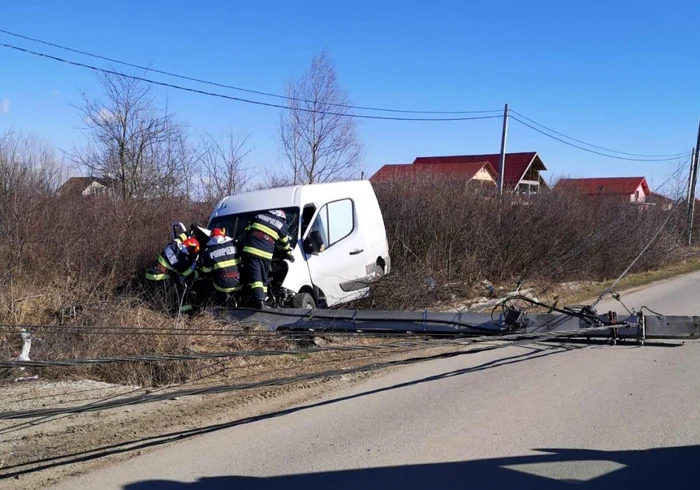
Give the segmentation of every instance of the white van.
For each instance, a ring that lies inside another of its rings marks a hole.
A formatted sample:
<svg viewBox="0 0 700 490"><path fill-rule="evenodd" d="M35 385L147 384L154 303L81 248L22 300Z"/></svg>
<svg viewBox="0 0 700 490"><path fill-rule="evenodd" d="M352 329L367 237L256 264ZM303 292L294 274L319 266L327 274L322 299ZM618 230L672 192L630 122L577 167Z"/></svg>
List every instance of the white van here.
<svg viewBox="0 0 700 490"><path fill-rule="evenodd" d="M270 288L282 296L280 303L296 308L330 307L365 296L368 292L370 280L390 272L390 260L384 222L374 191L368 180L335 183L291 186L244 193L223 198L211 214L208 228L224 227L229 235L239 240L243 238L248 221L258 212L274 209L282 209L286 212L295 263L274 260L270 279Z"/></svg>

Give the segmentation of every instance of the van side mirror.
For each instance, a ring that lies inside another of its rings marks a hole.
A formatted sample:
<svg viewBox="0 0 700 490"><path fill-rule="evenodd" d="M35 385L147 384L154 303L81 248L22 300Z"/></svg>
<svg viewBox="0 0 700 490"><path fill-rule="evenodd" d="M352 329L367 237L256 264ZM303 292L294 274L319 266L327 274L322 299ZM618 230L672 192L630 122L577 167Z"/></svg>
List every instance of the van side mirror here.
<svg viewBox="0 0 700 490"><path fill-rule="evenodd" d="M316 255L324 250L324 245L322 237L319 231L312 231L309 235L304 242L304 250L307 254L311 254Z"/></svg>
<svg viewBox="0 0 700 490"><path fill-rule="evenodd" d="M172 237L170 238L174 239L179 236L179 235L185 233L186 235L187 230L183 223L181 222L174 222L172 226Z"/></svg>

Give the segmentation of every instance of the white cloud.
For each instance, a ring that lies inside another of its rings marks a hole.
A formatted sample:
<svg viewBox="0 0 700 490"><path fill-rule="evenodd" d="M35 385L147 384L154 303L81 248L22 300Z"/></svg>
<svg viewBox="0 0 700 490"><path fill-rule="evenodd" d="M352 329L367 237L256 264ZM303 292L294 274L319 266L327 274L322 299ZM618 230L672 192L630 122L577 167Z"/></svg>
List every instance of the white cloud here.
<svg viewBox="0 0 700 490"><path fill-rule="evenodd" d="M52 90L48 93L53 96L59 96L61 94L60 90Z"/></svg>
<svg viewBox="0 0 700 490"><path fill-rule="evenodd" d="M99 118L104 122L109 122L114 120L115 119L115 115L109 110L105 108L102 108L98 113L98 118Z"/></svg>
<svg viewBox="0 0 700 490"><path fill-rule="evenodd" d="M6 98L0 102L0 114L8 113L10 109L10 100Z"/></svg>
<svg viewBox="0 0 700 490"><path fill-rule="evenodd" d="M109 123L115 121L116 119L115 115L108 109L102 108L93 116L86 116L84 119L86 123L90 124L91 122L98 123Z"/></svg>

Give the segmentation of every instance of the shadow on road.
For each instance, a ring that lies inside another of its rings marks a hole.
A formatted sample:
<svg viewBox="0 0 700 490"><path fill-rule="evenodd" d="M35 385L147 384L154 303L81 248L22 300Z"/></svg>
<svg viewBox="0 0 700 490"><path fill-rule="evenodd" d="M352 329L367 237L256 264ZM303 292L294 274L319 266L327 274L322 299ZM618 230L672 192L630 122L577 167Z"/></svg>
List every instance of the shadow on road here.
<svg viewBox="0 0 700 490"><path fill-rule="evenodd" d="M191 437L277 417L380 393L444 379L510 365L563 353L573 350L587 347L584 345L552 344L536 344L518 347L529 350L524 353L488 361L478 365L426 377L385 387L322 401L228 422L132 440L100 447L85 451L70 453L3 467L0 473L0 480L36 472L69 464L84 462L110 456L158 446L171 442L184 440Z"/></svg>
<svg viewBox="0 0 700 490"><path fill-rule="evenodd" d="M125 486L123 490L216 490L225 489L250 490L331 489L335 490L356 489L399 489L404 490L421 489L519 489L557 490L574 488L584 490L632 489L637 490L699 489L700 473L700 445L646 450L608 451L566 449L539 449L544 454L538 455L459 462L399 466L301 474L265 478L230 476L205 478L193 483L159 480L143 481Z"/></svg>

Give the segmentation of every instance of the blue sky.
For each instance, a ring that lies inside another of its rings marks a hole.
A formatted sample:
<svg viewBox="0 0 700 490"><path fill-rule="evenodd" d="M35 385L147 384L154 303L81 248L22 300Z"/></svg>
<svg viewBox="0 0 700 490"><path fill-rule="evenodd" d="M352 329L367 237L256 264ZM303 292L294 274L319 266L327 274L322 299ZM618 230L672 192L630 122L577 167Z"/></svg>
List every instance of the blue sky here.
<svg viewBox="0 0 700 490"><path fill-rule="evenodd" d="M247 88L280 93L289 75L301 73L324 46L331 51L342 84L356 104L427 110L466 110L501 109L506 101L514 109L554 129L601 146L634 153L667 154L688 151L694 146L700 109L700 64L696 62L700 38L695 22L700 16L700 2L686 1L607 0L453 2L443 1L263 2L158 0L109 2L29 0L3 3L0 28L139 64ZM10 127L39 135L66 151L82 141L81 121L73 105L80 101L80 90L100 94L92 72L0 48L0 132ZM361 121L358 128L366 150L363 164L370 175L384 163L409 163L417 156L499 152L501 121L496 119L448 123ZM250 136L251 153L246 163L259 168L282 162L275 137L279 111L156 87L180 119L197 131L222 132L229 127ZM551 175L592 176L645 175L656 186L677 168L675 162L624 162L591 154L563 145L511 121L508 151L539 151ZM0 34L0 41L102 66L100 62Z"/></svg>

